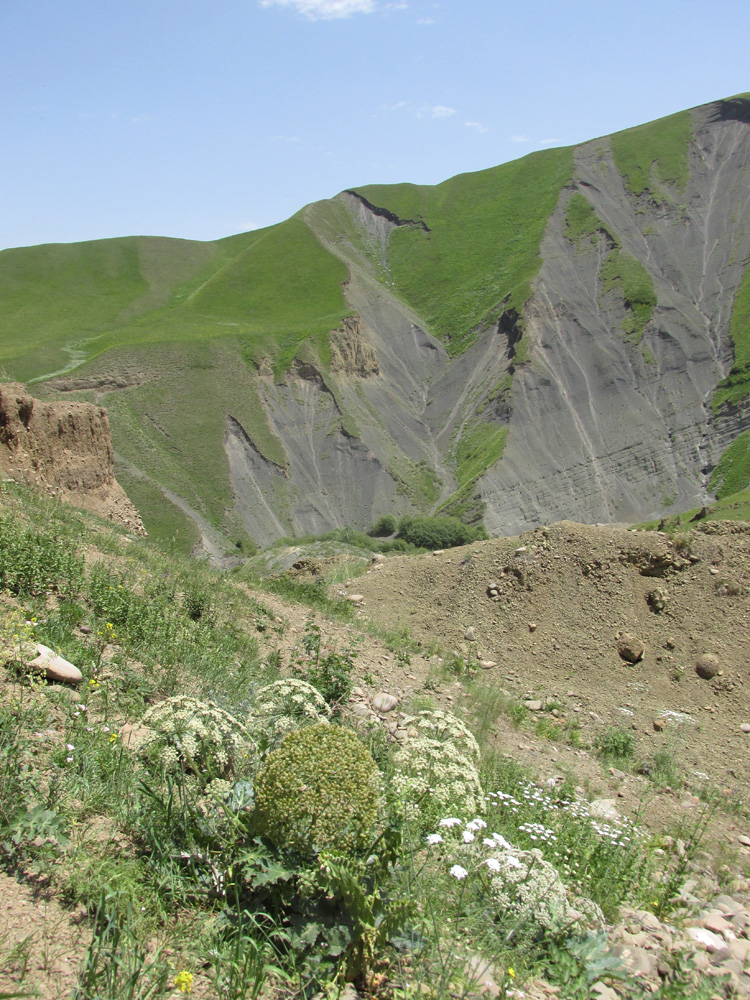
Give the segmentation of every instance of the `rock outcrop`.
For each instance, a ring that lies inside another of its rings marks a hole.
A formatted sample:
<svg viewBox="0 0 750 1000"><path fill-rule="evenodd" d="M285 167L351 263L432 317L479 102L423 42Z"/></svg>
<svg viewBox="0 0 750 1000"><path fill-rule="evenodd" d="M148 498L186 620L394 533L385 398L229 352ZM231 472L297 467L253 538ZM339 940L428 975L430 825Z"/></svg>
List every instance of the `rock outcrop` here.
<svg viewBox="0 0 750 1000"><path fill-rule="evenodd" d="M84 402L45 402L32 398L22 385L14 383L0 384L0 470L5 478L28 483L71 503L125 526L137 534L146 534L140 516L114 477L114 458L107 411L103 408Z"/></svg>

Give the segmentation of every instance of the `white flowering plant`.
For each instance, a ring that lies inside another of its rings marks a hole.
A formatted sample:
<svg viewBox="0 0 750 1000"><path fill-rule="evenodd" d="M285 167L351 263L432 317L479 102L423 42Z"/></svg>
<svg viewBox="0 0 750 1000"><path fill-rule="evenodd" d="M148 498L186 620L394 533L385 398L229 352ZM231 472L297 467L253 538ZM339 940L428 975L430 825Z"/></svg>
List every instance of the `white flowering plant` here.
<svg viewBox="0 0 750 1000"><path fill-rule="evenodd" d="M511 786L511 791L491 791L487 798L487 817L494 827L526 851L540 850L545 860L553 864L567 883L575 887L577 892L593 899L607 910L613 910L633 892L648 891L651 856L647 835L626 817L606 821L593 815L587 802L557 792L554 786L543 786L524 780Z"/></svg>
<svg viewBox="0 0 750 1000"><path fill-rule="evenodd" d="M139 749L148 760L161 762L167 772L185 770L199 777L201 783L205 784L217 778L235 778L252 771L255 755L255 747L250 731L232 715L211 702L203 702L188 696L175 696L152 706L144 715L142 724L150 730Z"/></svg>
<svg viewBox="0 0 750 1000"><path fill-rule="evenodd" d="M252 734L261 758L280 745L283 739L290 733L305 726L316 725L329 722L331 718L331 710L322 695L312 684L297 678L283 678L261 688L258 692L247 722L248 729Z"/></svg>
<svg viewBox="0 0 750 1000"><path fill-rule="evenodd" d="M484 798L478 770L471 758L455 743L438 740L421 734L409 738L393 755L394 774L391 780L391 791L401 800L407 817L427 825L449 809L471 814L484 811Z"/></svg>
<svg viewBox="0 0 750 1000"><path fill-rule="evenodd" d="M477 816L468 821L448 816L439 822L438 830L425 837L431 856L429 864L438 865L448 875L444 879L449 887L452 882L471 882L473 891L481 895L494 912L496 921L511 928L511 934L536 933L540 928L556 931L570 928L574 925L601 927L605 921L601 912L593 901L577 896L563 881L555 867L545 860L540 849L522 850L496 831L491 831L485 819Z"/></svg>
<svg viewBox="0 0 750 1000"><path fill-rule="evenodd" d="M419 734L441 743L452 745L478 769L480 761L480 751L479 746L473 734L461 720L450 712L439 710L424 710L404 720L404 725L416 729Z"/></svg>

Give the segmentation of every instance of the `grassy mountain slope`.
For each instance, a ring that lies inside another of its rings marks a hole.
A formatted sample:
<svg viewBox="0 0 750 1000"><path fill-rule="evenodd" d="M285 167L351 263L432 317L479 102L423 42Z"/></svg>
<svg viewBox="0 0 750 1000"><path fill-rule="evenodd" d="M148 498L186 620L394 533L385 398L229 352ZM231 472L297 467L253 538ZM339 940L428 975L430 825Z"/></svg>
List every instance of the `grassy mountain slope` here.
<svg viewBox="0 0 750 1000"><path fill-rule="evenodd" d="M612 135L610 140L615 162L629 191L637 196L649 189L654 194L660 182L674 187L681 192L685 189L689 175L688 147L694 137L690 113L685 111Z"/></svg>
<svg viewBox="0 0 750 1000"><path fill-rule="evenodd" d="M304 223L297 216L277 226L211 243L139 237L7 250L0 254L0 360L21 379L36 378L69 364L71 356L79 362L90 360L115 346L209 339L234 330L251 339L250 353L285 357L287 366L301 342L311 336L321 339L349 312L339 288L348 275L342 264L324 250Z"/></svg>
<svg viewBox="0 0 750 1000"><path fill-rule="evenodd" d="M434 187L410 185L374 185L356 189L369 202L392 213L402 220L413 220L424 225L400 225L391 235L387 263L394 286L408 303L426 319L433 334L448 342L448 352L455 356L471 344L478 327L497 319L504 307L513 308L520 313L531 292L530 284L540 266L539 248L547 221L557 202L561 188L572 176L573 154L570 147L533 153L525 158L480 172L460 175Z"/></svg>

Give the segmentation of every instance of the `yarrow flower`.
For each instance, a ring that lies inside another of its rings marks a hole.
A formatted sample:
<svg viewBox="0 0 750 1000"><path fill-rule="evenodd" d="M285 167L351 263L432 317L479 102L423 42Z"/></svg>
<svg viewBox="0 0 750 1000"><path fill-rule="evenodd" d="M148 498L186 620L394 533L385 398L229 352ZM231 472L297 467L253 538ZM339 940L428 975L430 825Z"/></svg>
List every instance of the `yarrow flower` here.
<svg viewBox="0 0 750 1000"><path fill-rule="evenodd" d="M438 844L443 842L443 838L439 833L435 833L427 836L427 843L433 845Z"/></svg>
<svg viewBox="0 0 750 1000"><path fill-rule="evenodd" d="M453 866L450 870L450 874L459 880L466 878L469 872L459 864Z"/></svg>
<svg viewBox="0 0 750 1000"><path fill-rule="evenodd" d="M463 822L459 819L454 817L449 817L440 820L438 825L441 827L446 827L450 828L459 825Z"/></svg>

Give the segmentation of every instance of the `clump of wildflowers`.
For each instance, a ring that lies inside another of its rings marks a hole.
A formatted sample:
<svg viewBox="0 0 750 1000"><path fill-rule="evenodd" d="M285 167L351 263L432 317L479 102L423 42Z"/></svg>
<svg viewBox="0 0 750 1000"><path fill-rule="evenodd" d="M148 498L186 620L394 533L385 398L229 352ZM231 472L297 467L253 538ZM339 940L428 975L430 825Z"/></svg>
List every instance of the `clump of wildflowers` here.
<svg viewBox="0 0 750 1000"><path fill-rule="evenodd" d="M174 987L178 989L185 994L190 993L192 989L193 974L188 971L181 971L174 979Z"/></svg>
<svg viewBox="0 0 750 1000"><path fill-rule="evenodd" d="M231 715L211 702L202 702L189 696L176 696L151 707L145 714L142 721L151 731L144 741L141 749L152 759L159 758L167 770L187 769L207 780L233 777L251 769L254 757L253 740L247 728Z"/></svg>
<svg viewBox="0 0 750 1000"><path fill-rule="evenodd" d="M6 662L20 662L36 657L36 649L34 644L36 619L28 619L19 609L4 607L0 621L0 658Z"/></svg>
<svg viewBox="0 0 750 1000"><path fill-rule="evenodd" d="M426 839L431 848L439 848L445 864L454 861L448 873L459 882L471 877L482 881L489 899L497 909L499 915L506 915L520 927L525 926L560 929L575 923L600 927L604 925L604 918L598 906L590 900L576 895L566 886L556 868L546 860L540 849L522 850L496 832L486 834L487 822L479 816L466 823L455 817L447 817L439 822L440 833L429 834Z"/></svg>
<svg viewBox="0 0 750 1000"><path fill-rule="evenodd" d="M479 746L473 734L463 722L453 714L443 710L423 710L416 716L406 719L404 724L416 729L420 734L438 742L453 745L478 768L480 761L480 751Z"/></svg>
<svg viewBox="0 0 750 1000"><path fill-rule="evenodd" d="M314 686L303 680L294 678L285 678L274 682L260 689L247 723L261 755L279 746L286 735L300 728L330 722L331 710L322 695Z"/></svg>
<svg viewBox="0 0 750 1000"><path fill-rule="evenodd" d="M453 809L460 812L473 814L484 811L484 799L478 770L473 761L459 746L452 742L444 742L422 734L408 739L394 754L393 761L396 771L392 780L392 788L406 806L407 813L428 815Z"/></svg>

